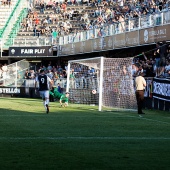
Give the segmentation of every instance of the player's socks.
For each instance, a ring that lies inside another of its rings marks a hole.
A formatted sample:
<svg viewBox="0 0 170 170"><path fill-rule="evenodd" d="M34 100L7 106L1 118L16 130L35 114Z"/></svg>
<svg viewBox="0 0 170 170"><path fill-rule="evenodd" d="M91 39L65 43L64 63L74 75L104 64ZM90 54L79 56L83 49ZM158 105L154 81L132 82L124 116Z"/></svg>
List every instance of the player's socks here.
<svg viewBox="0 0 170 170"><path fill-rule="evenodd" d="M47 103L46 105L46 112L48 115L49 111L49 107Z"/></svg>
<svg viewBox="0 0 170 170"><path fill-rule="evenodd" d="M46 99L45 102L46 112L48 115L49 111L49 99Z"/></svg>
<svg viewBox="0 0 170 170"><path fill-rule="evenodd" d="M43 105L45 109L45 112L47 110L46 107L45 101L43 101Z"/></svg>
<svg viewBox="0 0 170 170"><path fill-rule="evenodd" d="M47 108L45 104L44 105L45 110L47 113Z"/></svg>
<svg viewBox="0 0 170 170"><path fill-rule="evenodd" d="M46 99L46 104L49 105L49 99Z"/></svg>

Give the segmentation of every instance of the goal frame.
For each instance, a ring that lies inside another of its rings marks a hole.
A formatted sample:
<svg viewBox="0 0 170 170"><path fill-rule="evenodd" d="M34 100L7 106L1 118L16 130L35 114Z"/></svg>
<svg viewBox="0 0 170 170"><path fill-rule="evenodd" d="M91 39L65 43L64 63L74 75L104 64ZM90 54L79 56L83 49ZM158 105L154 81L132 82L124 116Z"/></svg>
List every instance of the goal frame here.
<svg viewBox="0 0 170 170"><path fill-rule="evenodd" d="M100 62L100 66L99 67L97 66L98 71L99 69L99 74L98 76L99 80L98 85L99 83L98 90L98 94L99 92L98 97L99 97L98 100L98 110L101 111L102 111L103 99L103 81L104 77L103 79L104 71L104 59L108 59L107 58L102 56L100 57L96 57L83 59L75 60L69 60L68 62L67 73L67 77L66 92L69 92L70 86L69 88L70 84L70 79L71 69L71 65L72 63L76 63L81 64L86 61L91 61L89 62L90 64L93 59L94 61L97 60ZM85 64L84 64L86 66L90 66ZM129 109L132 110L134 109ZM109 67L108 69L110 69Z"/></svg>

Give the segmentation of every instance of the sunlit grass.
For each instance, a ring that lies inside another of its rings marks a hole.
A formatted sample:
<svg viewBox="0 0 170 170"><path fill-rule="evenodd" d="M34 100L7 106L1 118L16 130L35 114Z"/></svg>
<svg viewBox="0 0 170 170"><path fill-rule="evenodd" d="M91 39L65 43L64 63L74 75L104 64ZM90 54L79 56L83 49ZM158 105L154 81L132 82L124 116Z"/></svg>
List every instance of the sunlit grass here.
<svg viewBox="0 0 170 170"><path fill-rule="evenodd" d="M88 106L77 104L71 104L71 102L67 108L61 108L58 101L50 103L50 113L46 114L41 99L15 98L0 98L0 149L1 153L0 160L0 169L3 170L10 169L29 170L50 169L54 170L59 169L69 170L82 169L95 170L101 169L140 170L169 170L170 164L170 113L162 111L150 110L145 110L146 115L142 118L139 117L136 112L132 111L125 112L107 111L98 112L97 106Z"/></svg>

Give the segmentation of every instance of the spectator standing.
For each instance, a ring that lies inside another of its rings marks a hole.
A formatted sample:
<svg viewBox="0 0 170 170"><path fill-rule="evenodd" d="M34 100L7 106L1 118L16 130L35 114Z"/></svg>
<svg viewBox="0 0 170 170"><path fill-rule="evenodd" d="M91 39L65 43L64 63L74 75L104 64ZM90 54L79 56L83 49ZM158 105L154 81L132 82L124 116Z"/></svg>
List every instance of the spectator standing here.
<svg viewBox="0 0 170 170"><path fill-rule="evenodd" d="M47 69L44 64L42 67L42 71L43 70L46 72Z"/></svg>
<svg viewBox="0 0 170 170"><path fill-rule="evenodd" d="M7 0L7 3L10 8L11 5L11 0Z"/></svg>
<svg viewBox="0 0 170 170"><path fill-rule="evenodd" d="M40 2L40 13L44 14L44 10L45 6L44 2Z"/></svg>
<svg viewBox="0 0 170 170"><path fill-rule="evenodd" d="M165 68L166 63L166 59L168 48L168 46L164 40L163 43L160 47L159 50L160 48L159 54L160 52L160 71L159 76L163 76Z"/></svg>
<svg viewBox="0 0 170 170"><path fill-rule="evenodd" d="M36 32L39 39L41 33L41 29L39 27Z"/></svg>
<svg viewBox="0 0 170 170"><path fill-rule="evenodd" d="M55 9L55 10L58 15L61 11L61 7L59 3Z"/></svg>
<svg viewBox="0 0 170 170"><path fill-rule="evenodd" d="M154 56L156 63L155 62L156 68L156 77L160 75L159 72L160 74L160 58L159 49L159 45L160 44L156 43L156 48L157 48L154 52Z"/></svg>
<svg viewBox="0 0 170 170"><path fill-rule="evenodd" d="M28 17L26 24L26 31L29 31L31 28L31 21Z"/></svg>
<svg viewBox="0 0 170 170"><path fill-rule="evenodd" d="M29 71L27 69L24 76L25 79L29 79Z"/></svg>
<svg viewBox="0 0 170 170"><path fill-rule="evenodd" d="M30 79L34 79L35 78L35 74L34 70L30 70L28 74L28 78Z"/></svg>
<svg viewBox="0 0 170 170"><path fill-rule="evenodd" d="M32 9L33 7L33 0L28 0L29 4L29 8Z"/></svg>
<svg viewBox="0 0 170 170"><path fill-rule="evenodd" d="M145 64L146 76L149 77L154 77L153 69L153 65L152 60L147 60Z"/></svg>
<svg viewBox="0 0 170 170"><path fill-rule="evenodd" d="M52 70L53 69L51 65L51 63L49 63L47 67L47 70Z"/></svg>
<svg viewBox="0 0 170 170"><path fill-rule="evenodd" d="M50 70L48 70L48 73L46 74L52 81L54 77L54 76L53 72Z"/></svg>
<svg viewBox="0 0 170 170"><path fill-rule="evenodd" d="M134 64L136 63L132 63L132 68L131 72L133 77L136 77L137 69L136 65Z"/></svg>
<svg viewBox="0 0 170 170"><path fill-rule="evenodd" d="M52 33L52 41L54 45L57 41L58 33L58 32L55 28Z"/></svg>
<svg viewBox="0 0 170 170"><path fill-rule="evenodd" d="M57 70L55 66L53 66L52 69L52 70L54 74Z"/></svg>
<svg viewBox="0 0 170 170"><path fill-rule="evenodd" d="M35 24L35 27L33 29L34 36L38 35L37 34L37 26Z"/></svg>
<svg viewBox="0 0 170 170"><path fill-rule="evenodd" d="M117 0L118 3L120 7L123 7L124 5L124 0Z"/></svg>
<svg viewBox="0 0 170 170"><path fill-rule="evenodd" d="M58 85L57 89L59 93L62 93L60 83L58 83Z"/></svg>
<svg viewBox="0 0 170 170"><path fill-rule="evenodd" d="M61 73L63 70L61 67L62 66L59 66L58 71L59 72Z"/></svg>
<svg viewBox="0 0 170 170"><path fill-rule="evenodd" d="M169 61L168 59L167 64L165 67L165 77L170 77L170 59Z"/></svg>

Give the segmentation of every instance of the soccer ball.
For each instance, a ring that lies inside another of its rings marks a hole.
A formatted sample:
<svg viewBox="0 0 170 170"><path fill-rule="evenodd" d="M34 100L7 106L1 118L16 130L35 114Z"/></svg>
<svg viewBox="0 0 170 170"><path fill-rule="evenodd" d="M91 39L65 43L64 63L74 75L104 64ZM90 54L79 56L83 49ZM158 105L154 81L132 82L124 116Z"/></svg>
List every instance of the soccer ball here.
<svg viewBox="0 0 170 170"><path fill-rule="evenodd" d="M94 90L96 89L92 90L92 94L96 94L96 90Z"/></svg>

